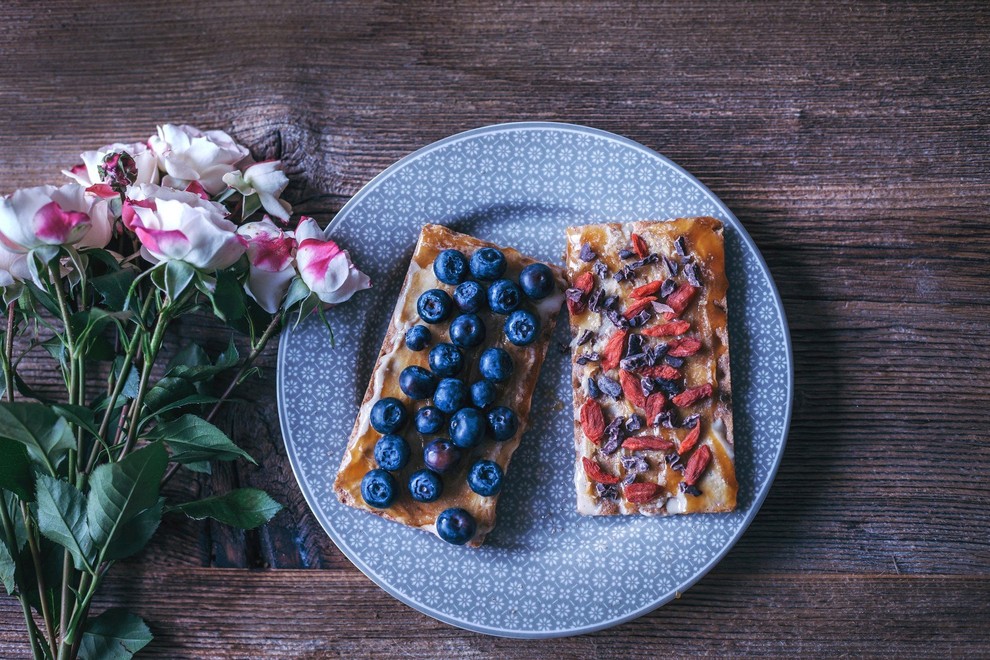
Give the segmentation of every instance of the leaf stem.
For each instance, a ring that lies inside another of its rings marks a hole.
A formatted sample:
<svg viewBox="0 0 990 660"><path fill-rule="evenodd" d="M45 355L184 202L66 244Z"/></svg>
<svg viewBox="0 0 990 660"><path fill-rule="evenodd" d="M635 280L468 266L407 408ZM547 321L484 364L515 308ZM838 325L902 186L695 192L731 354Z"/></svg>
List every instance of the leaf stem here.
<svg viewBox="0 0 990 660"><path fill-rule="evenodd" d="M36 531L32 524L33 520L30 516L30 510L26 503L21 502L21 512L24 520L29 550L35 570L42 615L49 637L48 643L54 656L55 649L56 630L54 626L53 614L46 595L47 591Z"/></svg>

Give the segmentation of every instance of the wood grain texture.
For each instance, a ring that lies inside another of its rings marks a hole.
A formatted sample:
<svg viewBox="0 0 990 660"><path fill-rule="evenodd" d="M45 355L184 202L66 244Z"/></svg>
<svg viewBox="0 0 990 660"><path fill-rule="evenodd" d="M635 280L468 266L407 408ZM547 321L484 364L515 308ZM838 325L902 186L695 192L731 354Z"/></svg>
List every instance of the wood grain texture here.
<svg viewBox="0 0 990 660"><path fill-rule="evenodd" d="M158 638L153 653L168 657L318 657L382 655L653 656L663 647L690 654L990 655L986 626L990 619L990 516L987 512L990 414L990 113L990 10L984 2L584 2L339 2L103 3L93 12L70 0L4 3L0 16L0 192L55 180L83 148L148 136L156 123L171 121L227 129L259 157L283 157L294 179L288 195L298 210L326 222L368 179L406 153L455 132L495 122L532 119L571 121L614 131L657 149L695 174L735 212L761 248L781 292L791 326L796 366L796 396L789 444L776 482L757 520L716 571L676 602L639 621L592 636L537 644L494 640L441 625L395 601L358 573L323 534L295 487L279 434L274 392L274 349L263 357L264 377L250 381L220 421L263 466L238 465L204 478L182 473L168 488L193 495L238 484L265 487L288 506L266 529L246 534L170 517L142 558L117 570L101 602L129 604L150 620ZM184 320L170 350L193 337L215 353L227 343L223 330L204 316ZM19 614L12 602L0 599L0 657L24 655ZM39 354L23 363L22 376L54 391L53 375ZM313 569L250 572L226 567Z"/></svg>

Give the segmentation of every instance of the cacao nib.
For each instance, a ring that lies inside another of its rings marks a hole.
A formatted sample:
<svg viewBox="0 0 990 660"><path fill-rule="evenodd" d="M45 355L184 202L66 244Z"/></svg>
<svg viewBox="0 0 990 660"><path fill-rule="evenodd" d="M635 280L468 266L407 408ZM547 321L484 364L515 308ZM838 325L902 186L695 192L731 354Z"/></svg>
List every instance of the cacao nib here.
<svg viewBox="0 0 990 660"><path fill-rule="evenodd" d="M649 395L657 391L658 387L653 378L647 377L643 377L641 380L641 388L645 395Z"/></svg>
<svg viewBox="0 0 990 660"><path fill-rule="evenodd" d="M651 421L651 425L657 427L662 426L666 428L674 428L671 411L663 411L657 415L656 419Z"/></svg>
<svg viewBox="0 0 990 660"><path fill-rule="evenodd" d="M623 426L626 432L631 434L643 428L643 418L637 414L633 414L628 417Z"/></svg>
<svg viewBox="0 0 990 660"><path fill-rule="evenodd" d="M636 474L630 472L625 475L621 482L622 485L627 486L635 482Z"/></svg>
<svg viewBox="0 0 990 660"><path fill-rule="evenodd" d="M579 258L583 261L587 263L593 261L597 256L595 252L592 249L589 243L584 243L581 248Z"/></svg>
<svg viewBox="0 0 990 660"><path fill-rule="evenodd" d="M629 327L636 328L646 325L652 317L650 312L648 309L644 309L628 320Z"/></svg>
<svg viewBox="0 0 990 660"><path fill-rule="evenodd" d="M621 268L613 274L613 279L618 282L624 281L624 280L632 278L634 275L634 269L627 265Z"/></svg>
<svg viewBox="0 0 990 660"><path fill-rule="evenodd" d="M595 335L591 330L584 329L577 339L576 345L581 346L587 343L593 339Z"/></svg>
<svg viewBox="0 0 990 660"><path fill-rule="evenodd" d="M702 494L699 488L695 485L686 485L683 481L679 485L680 490L685 493L696 497Z"/></svg>
<svg viewBox="0 0 990 660"><path fill-rule="evenodd" d="M632 455L632 456L623 457L620 461L628 473L637 474L648 471L648 465L646 461L642 456Z"/></svg>
<svg viewBox="0 0 990 660"><path fill-rule="evenodd" d="M598 275L598 277L604 280L609 274L609 270L606 264L599 261L593 267L594 272Z"/></svg>
<svg viewBox="0 0 990 660"><path fill-rule="evenodd" d="M700 276L700 271L696 263L692 262L685 266L684 273L685 271L685 276L689 284L696 287L701 287Z"/></svg>
<svg viewBox="0 0 990 660"><path fill-rule="evenodd" d="M617 500L618 498L618 487L614 484L607 484L596 483L595 486L596 493L600 499Z"/></svg>
<svg viewBox="0 0 990 660"><path fill-rule="evenodd" d="M675 368L680 369L685 364L685 360L686 359L667 355L664 360L667 364Z"/></svg>
<svg viewBox="0 0 990 660"><path fill-rule="evenodd" d="M672 279L667 279L662 284L659 292L661 298L666 298L672 293L676 290L677 286L676 282Z"/></svg>
<svg viewBox="0 0 990 660"><path fill-rule="evenodd" d="M619 252L619 257L624 260L630 259L637 255L631 250L623 248Z"/></svg>
<svg viewBox="0 0 990 660"><path fill-rule="evenodd" d="M685 468L678 453L672 452L665 456L666 464L672 469L679 472L683 472Z"/></svg>
<svg viewBox="0 0 990 660"><path fill-rule="evenodd" d="M645 257L630 264L629 265L630 268L637 269L649 264L657 264L660 260L660 256L655 253L651 253Z"/></svg>
<svg viewBox="0 0 990 660"><path fill-rule="evenodd" d="M586 381L586 386L587 392L589 397L593 399L598 399L601 395L601 391L598 386L594 378L589 377Z"/></svg>
<svg viewBox="0 0 990 660"><path fill-rule="evenodd" d="M604 310L603 306L600 304L604 295L604 289L598 289L593 292L588 302L588 308L593 312L601 314Z"/></svg>
<svg viewBox="0 0 990 660"><path fill-rule="evenodd" d="M664 255L662 259L666 269L670 276L673 277L678 274L678 266L676 262Z"/></svg>
<svg viewBox="0 0 990 660"><path fill-rule="evenodd" d="M628 356L620 361L620 368L629 371L635 371L648 365L648 353L642 352L637 354Z"/></svg>
<svg viewBox="0 0 990 660"><path fill-rule="evenodd" d="M684 238L685 237L681 236L674 240L674 244L675 248L679 255L683 257L687 256L687 252L686 243Z"/></svg>
<svg viewBox="0 0 990 660"><path fill-rule="evenodd" d="M613 295L606 298L602 304L603 309L616 309L617 305L619 301L618 296Z"/></svg>
<svg viewBox="0 0 990 660"><path fill-rule="evenodd" d="M585 294L581 289L577 288L568 288L565 292L565 297L573 302L577 303L581 302Z"/></svg>
<svg viewBox="0 0 990 660"><path fill-rule="evenodd" d="M666 344L660 344L647 349L648 363L651 366L655 366L667 353L670 347Z"/></svg>
<svg viewBox="0 0 990 660"><path fill-rule="evenodd" d="M696 413L688 417L681 422L681 426L684 428L694 428L699 422L700 418L700 414Z"/></svg>
<svg viewBox="0 0 990 660"><path fill-rule="evenodd" d="M653 309L656 313L661 314L671 313L672 315L676 311L670 306L660 302L653 302L652 305Z"/></svg>
<svg viewBox="0 0 990 660"><path fill-rule="evenodd" d="M597 384L601 392L615 399L620 398L623 394L621 385L618 381L606 376L600 376L598 380Z"/></svg>
<svg viewBox="0 0 990 660"><path fill-rule="evenodd" d="M600 450L603 454L610 456L616 452L621 446L623 439L619 434L614 433L607 436L607 438L601 446Z"/></svg>
<svg viewBox="0 0 990 660"><path fill-rule="evenodd" d="M675 396L683 391L682 387L677 381L662 379L655 379L656 387L669 397Z"/></svg>
<svg viewBox="0 0 990 660"><path fill-rule="evenodd" d="M605 315L613 325L619 328L628 328L630 325L629 321L620 313L613 309L608 309L605 311Z"/></svg>
<svg viewBox="0 0 990 660"><path fill-rule="evenodd" d="M639 334L631 334L627 340L627 353L632 354L642 352L643 336Z"/></svg>
<svg viewBox="0 0 990 660"><path fill-rule="evenodd" d="M576 363L583 366L588 364L590 362L597 362L601 359L599 353L595 352L590 352L579 355L576 359Z"/></svg>

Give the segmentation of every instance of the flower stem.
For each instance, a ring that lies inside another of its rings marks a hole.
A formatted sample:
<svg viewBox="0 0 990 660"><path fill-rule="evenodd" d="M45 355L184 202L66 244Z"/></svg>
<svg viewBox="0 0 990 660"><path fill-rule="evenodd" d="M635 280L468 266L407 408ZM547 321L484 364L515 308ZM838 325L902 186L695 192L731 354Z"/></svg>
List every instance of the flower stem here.
<svg viewBox="0 0 990 660"><path fill-rule="evenodd" d="M12 303L8 308L6 333L4 347L4 357L3 364L7 402L14 402L14 390L15 386L14 377L13 348L15 328L15 316L16 308Z"/></svg>

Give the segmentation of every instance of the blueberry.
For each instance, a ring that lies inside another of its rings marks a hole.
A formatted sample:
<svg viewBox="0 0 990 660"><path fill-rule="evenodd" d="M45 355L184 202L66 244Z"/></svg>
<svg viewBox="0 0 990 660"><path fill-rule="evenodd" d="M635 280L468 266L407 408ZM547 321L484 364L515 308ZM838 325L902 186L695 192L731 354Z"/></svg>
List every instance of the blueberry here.
<svg viewBox="0 0 990 660"><path fill-rule="evenodd" d="M461 351L455 345L448 343L439 343L429 352L429 362L432 372L437 375L443 377L456 375L463 367L464 360Z"/></svg>
<svg viewBox="0 0 990 660"><path fill-rule="evenodd" d="M397 486L395 479L390 473L383 469L373 469L364 476L361 483L361 491L362 497L367 504L376 508L387 508L392 504L396 496Z"/></svg>
<svg viewBox="0 0 990 660"><path fill-rule="evenodd" d="M434 406L424 406L417 411L414 422L418 432L425 435L433 434L439 432L445 423L445 414Z"/></svg>
<svg viewBox="0 0 990 660"><path fill-rule="evenodd" d="M464 381L454 378L444 378L439 383L436 388L433 398L434 405L442 411L446 413L451 414L462 408L467 404L469 397L469 391Z"/></svg>
<svg viewBox="0 0 990 660"><path fill-rule="evenodd" d="M458 346L469 348L477 346L483 342L486 334L484 322L477 314L470 313L461 315L455 318L451 323L449 329L449 335L452 342Z"/></svg>
<svg viewBox="0 0 990 660"><path fill-rule="evenodd" d="M401 428L406 423L408 416L406 409L401 401L392 397L387 397L376 402L373 406L370 413L370 422L374 429L380 433L385 434L393 433Z"/></svg>
<svg viewBox="0 0 990 660"><path fill-rule="evenodd" d="M462 408L451 417L449 428L451 439L454 444L462 448L469 448L479 443L483 438L485 430L485 418L478 410L471 408Z"/></svg>
<svg viewBox="0 0 990 660"><path fill-rule="evenodd" d="M402 392L413 399L427 399L432 396L436 387L436 377L426 369L418 366L411 366L405 368L401 373L399 379L399 386Z"/></svg>
<svg viewBox="0 0 990 660"><path fill-rule="evenodd" d="M472 384L471 389L471 393L472 405L479 409L483 410L490 406L494 401L497 395L496 387L490 380L482 379Z"/></svg>
<svg viewBox="0 0 990 660"><path fill-rule="evenodd" d="M487 296L485 288L477 282L469 280L458 285L455 290L453 295L453 299L456 305L462 310L466 312L477 312L484 308L486 302Z"/></svg>
<svg viewBox="0 0 990 660"><path fill-rule="evenodd" d="M467 277L469 270L469 266L467 258L459 251L455 249L446 249L439 254L434 261L433 268L435 276L442 282L449 285L456 285L464 281Z"/></svg>
<svg viewBox="0 0 990 660"><path fill-rule="evenodd" d="M528 310L516 310L509 315L504 325L504 331L508 340L513 344L519 346L525 346L531 344L537 337L539 330L539 321L537 317Z"/></svg>
<svg viewBox="0 0 990 660"><path fill-rule="evenodd" d="M423 460L426 466L438 473L443 473L456 466L460 459L461 453L458 447L448 440L444 439L438 439L426 445L424 449Z"/></svg>
<svg viewBox="0 0 990 660"><path fill-rule="evenodd" d="M493 347L484 351L481 356L479 362L479 369L482 376L497 383L506 381L510 378L513 372L513 363L510 355L504 349Z"/></svg>
<svg viewBox="0 0 990 660"><path fill-rule="evenodd" d="M420 351L426 348L432 340L432 335L429 329L423 325L416 325L406 331L405 336L405 342L407 347L413 351Z"/></svg>
<svg viewBox="0 0 990 660"><path fill-rule="evenodd" d="M448 293L440 289L432 289L423 293L419 298L417 302L417 309L421 318L428 323L434 324L444 321L448 318L451 312L453 303Z"/></svg>
<svg viewBox="0 0 990 660"><path fill-rule="evenodd" d="M513 437L518 429L518 420L516 414L507 407L501 406L495 408L488 412L487 417L489 430L496 441L504 441Z"/></svg>
<svg viewBox="0 0 990 660"><path fill-rule="evenodd" d="M407 463L409 459L410 451L408 443L400 436L393 434L388 434L381 437L375 445L374 453L375 459L379 467L385 470L392 471L401 470Z"/></svg>
<svg viewBox="0 0 990 660"><path fill-rule="evenodd" d="M500 466L492 460L479 460L472 465L467 477L467 482L470 488L479 495L484 496L493 496L500 492L502 484L503 472Z"/></svg>
<svg viewBox="0 0 990 660"><path fill-rule="evenodd" d="M436 529L440 538L449 543L462 546L474 537L477 527L475 519L468 511L460 508L449 508L440 513L436 521Z"/></svg>
<svg viewBox="0 0 990 660"><path fill-rule="evenodd" d="M483 280L495 280L499 278L504 274L507 264L504 254L500 250L493 248L483 248L476 251L472 256L470 262L470 269L471 273L475 278Z"/></svg>
<svg viewBox="0 0 990 660"><path fill-rule="evenodd" d="M554 277L550 268L544 264L540 263L535 263L525 267L521 272L519 279L519 283L525 294L530 298L534 300L542 299L548 296L552 291L554 287Z"/></svg>
<svg viewBox="0 0 990 660"><path fill-rule="evenodd" d="M522 293L517 284L510 280L506 279L502 279L495 282L488 290L488 303L491 310L499 314L507 314L515 310L520 304L522 297Z"/></svg>
<svg viewBox="0 0 990 660"><path fill-rule="evenodd" d="M410 477L408 483L409 491L413 500L426 503L435 501L439 498L443 490L443 485L442 481L437 473L428 469L422 469L413 473Z"/></svg>

